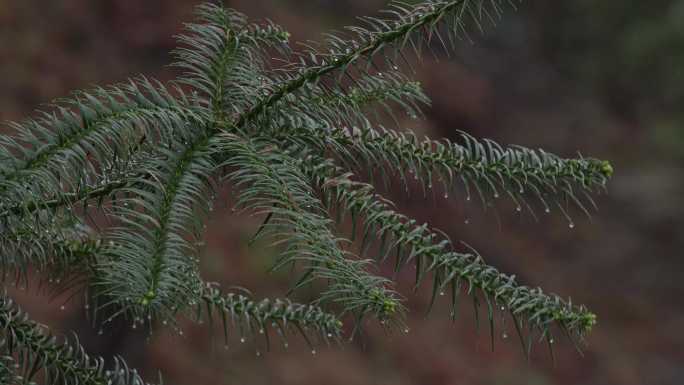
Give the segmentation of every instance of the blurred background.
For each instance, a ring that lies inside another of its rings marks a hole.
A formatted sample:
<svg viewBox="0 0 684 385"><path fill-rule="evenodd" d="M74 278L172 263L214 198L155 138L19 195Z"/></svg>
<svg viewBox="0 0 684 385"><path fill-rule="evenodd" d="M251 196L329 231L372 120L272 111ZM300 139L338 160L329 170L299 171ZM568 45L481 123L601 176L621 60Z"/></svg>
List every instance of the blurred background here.
<svg viewBox="0 0 684 385"><path fill-rule="evenodd" d="M527 363L515 338L497 339L495 352L491 352L486 324L478 335L470 306L464 306L456 323L448 321L446 301L426 319L427 293L406 293L412 312L408 320L410 333L387 333L371 326L364 337L341 348L318 349L316 356L294 336L287 351L281 345L258 357L259 345L233 341L227 349L203 328L183 324L183 337L168 329L149 335L122 325L99 334L88 323L77 299L60 311L63 300L13 291L19 303L37 319L62 334L76 330L91 353L123 356L153 381L161 370L166 383L174 385L207 384L422 384L426 385L459 384L625 384L673 385L684 383L684 211L684 22L684 0L612 0L526 1L517 12L508 12L499 26L465 44L451 57L426 55L415 75L433 101L425 121L402 121L402 126L433 137L455 138L459 129L480 137L547 150L565 156L585 155L611 160L617 171L607 193L596 198L600 210L589 219L574 210L575 229L558 213L535 222L529 215L517 215L511 206L487 213L460 200L389 193L402 210L477 248L492 264L526 282L588 305L600 317L583 358L565 340L557 345L555 367L542 345L536 349L531 363ZM17 120L30 115L40 105L77 89L119 82L142 73L167 81L175 76L169 53L175 46L174 35L179 33L199 0L160 1L0 0L0 121ZM273 250L247 247L246 242L258 226L258 218L232 218L220 210L209 226L203 267L206 279L250 288L256 297L284 295L289 277L265 273ZM323 31L353 23L356 16L376 13L386 2L377 0L238 0L225 2L255 18L269 18L291 30L294 41L319 40ZM411 276L399 276L403 288L409 288Z"/></svg>

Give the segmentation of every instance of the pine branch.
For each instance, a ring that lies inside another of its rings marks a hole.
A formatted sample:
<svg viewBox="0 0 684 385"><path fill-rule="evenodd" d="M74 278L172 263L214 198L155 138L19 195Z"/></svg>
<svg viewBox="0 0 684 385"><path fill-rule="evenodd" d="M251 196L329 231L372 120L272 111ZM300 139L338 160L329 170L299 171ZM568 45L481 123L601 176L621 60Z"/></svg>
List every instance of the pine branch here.
<svg viewBox="0 0 684 385"><path fill-rule="evenodd" d="M19 310L7 296L3 296L0 300L0 354L19 357L16 362L22 379L27 383L42 371L45 377L45 383L52 384L77 385L144 385L145 383L134 369L129 369L122 359L115 359L113 370L106 370L104 360L96 357L90 357L79 344L77 340L72 344L63 344L58 342L57 338L44 333L44 328L29 319L28 315Z"/></svg>
<svg viewBox="0 0 684 385"><path fill-rule="evenodd" d="M246 109L249 101L259 97L260 89L266 81L266 75L263 70L266 64L265 50L271 47L283 53L288 51L287 47L288 33L278 26L271 23L264 25L249 24L245 15L220 5L204 4L197 8L198 22L186 25L186 34L179 36L178 41L183 46L175 51L177 59L176 66L187 71L180 79L180 83L185 83L202 92L206 98L204 103L211 110L216 122L223 121L227 108L233 108L235 113Z"/></svg>
<svg viewBox="0 0 684 385"><path fill-rule="evenodd" d="M29 266L40 272L46 271L53 272L58 270L63 271L67 269L71 253L62 246L72 241L88 238L88 229L80 219L68 212L58 215L46 215L42 213L28 218L4 217L0 223L0 248L1 274L0 278L4 283L8 278L14 278L16 284L27 283ZM72 266L70 270L78 270L79 266Z"/></svg>
<svg viewBox="0 0 684 385"><path fill-rule="evenodd" d="M12 356L2 356L0 359L0 384L7 385L19 385L23 383L23 378L15 373L14 370L19 367L18 365Z"/></svg>
<svg viewBox="0 0 684 385"><path fill-rule="evenodd" d="M321 216L323 212L320 202L315 197L303 174L299 170L295 160L280 151L277 146L267 142L248 141L230 134L222 134L224 152L230 155L229 160L225 162L225 166L237 168L228 176L234 185L243 188L237 205L253 210L258 214L273 214L264 233L283 239L288 245L276 267L301 261L305 262L308 273L300 279L295 288L310 282L313 277L329 280L331 285L321 296L320 301L341 304L345 311L363 314L370 313L381 319L388 319L401 311L402 307L392 291L386 288L388 280L371 275L366 271L367 261L350 259L348 253L340 249L342 240L335 238L330 231L330 220Z"/></svg>
<svg viewBox="0 0 684 385"><path fill-rule="evenodd" d="M353 86L347 87L341 85L309 84L301 92L289 95L278 103L276 108L262 115L261 119L275 124L279 131L288 131L292 128L305 126L312 127L330 126L335 127L344 127L365 126L369 124L367 114L377 112L369 107L382 107L387 114L396 120L393 110L398 106L408 115L416 117L421 114L421 105L429 105L429 101L418 82L411 81L398 71L394 70L374 75L365 75L357 79L352 79Z"/></svg>
<svg viewBox="0 0 684 385"><path fill-rule="evenodd" d="M275 331L287 346L287 334L290 329L298 332L312 348L315 338L327 342L340 340L343 323L334 315L326 312L317 306L294 303L287 299L263 300L257 302L244 295L237 293L222 293L218 286L198 281L195 286L200 288L199 301L191 300L187 308L175 307L172 314L166 313L162 323L167 324L169 319L173 323L176 316L184 311L191 313L195 307L193 320L212 325L220 321L227 346L231 329L237 329L242 343L246 342L246 337L264 337L268 349L271 340L265 330L268 326ZM108 272L100 260L111 254L109 250L118 248L118 245L111 243L104 245L101 240L84 239L80 240L73 239L58 246L65 257L63 263L51 265L50 275L58 284L74 274L84 275L83 279L96 281ZM134 323L138 322L144 318L133 315ZM83 271L74 271L74 268L85 268ZM111 317L105 321L111 323Z"/></svg>
<svg viewBox="0 0 684 385"><path fill-rule="evenodd" d="M316 83L326 75L339 71L345 72L363 59L369 63L373 63L373 58L386 48L397 46L399 50L403 49L414 34L423 37L439 36L438 28L444 23L449 25L451 29L450 37L453 41L467 34L465 24L467 18L472 18L481 29L481 21L486 18L494 21L501 12L501 0L466 0L444 1L431 0L422 2L414 6L399 2L395 2L390 10L386 11L394 16L394 20L386 20L375 18L366 18L368 29L360 27L348 27L356 35L356 39L347 38L330 35L328 41L327 54L312 50L301 57L302 65L298 70L296 75L288 76L282 81L272 87L267 96L262 98L245 113L241 114L235 123L235 128L240 129L286 96L299 90L308 84ZM440 36L440 41L444 41Z"/></svg>
<svg viewBox="0 0 684 385"><path fill-rule="evenodd" d="M40 201L31 201L19 206L14 206L7 208L5 212L0 213L0 217L12 215L28 215L38 210L43 210L54 209L64 207L71 207L77 203L86 200L91 200L105 197L110 195L111 193L124 187L129 183L125 180L120 180L94 187L88 187L80 188L78 192L60 194L59 198L48 199Z"/></svg>
<svg viewBox="0 0 684 385"><path fill-rule="evenodd" d="M371 314L382 321L401 322L404 308L389 279L370 273L374 261L361 259L348 250L351 242L335 235L329 213L351 214L353 225L364 227L363 255L371 245L380 245L376 260L383 261L394 250L396 271L415 263L417 286L432 277L432 305L440 292L451 291L453 317L462 286L466 286L477 311L481 298L485 299L492 337L495 311L509 311L519 332L525 324L529 329L527 352L533 333L553 344L551 326L555 324L572 337L582 338L594 326L596 317L585 308L523 285L486 263L475 250L459 251L446 236L395 211L370 185L353 180L353 171L389 179L393 174L402 179L407 190L412 177L426 190L441 182L447 195L463 190L467 201L476 194L486 206L506 193L521 209L532 196L548 211L554 202L567 217L564 206L572 201L586 212L585 202L593 203L590 194L602 190L614 171L609 162L595 159L566 159L542 151L516 146L505 148L489 140L477 140L463 132L458 142L419 140L414 135L371 129L371 107L383 107L391 116L397 106L412 117L429 101L418 84L400 74L398 61L408 46L416 51L438 40L446 49L489 20L495 23L503 9L503 0L426 0L413 5L393 1L388 18L363 18L364 27L349 27L352 36L329 34L325 48L309 48L291 58L287 32L272 23L250 23L245 15L216 4L198 7L199 22L188 25L176 52L177 66L186 72L175 81L189 87L192 96L143 78L124 86L79 93L33 121L12 125L19 135L0 137L0 262L3 274L24 282L31 267L59 290L87 291L92 296L94 320L105 310L113 317L132 317L134 326L143 319L169 321L189 310L196 310L197 320L221 320L227 337L229 318L242 336L263 334L269 345L267 324L284 337L290 325L307 339L336 340L341 336L341 321L317 307L280 300L256 302L238 293L224 294L201 280L198 269L199 245L217 182L230 181L239 191L238 206L266 219L254 238L267 237L283 248L274 268L303 265L304 271L291 290L316 282L326 285L313 305L326 303L361 318ZM26 379L43 369L49 383L142 385L141 378L117 359L115 372L105 372L102 361L88 357L79 346L73 349L47 336L6 298L0 301L0 355L12 356L0 362L0 380L17 381L7 366L18 364ZM91 229L92 215L105 213L110 221L106 229ZM285 58L286 65L273 69L269 55L275 51Z"/></svg>
<svg viewBox="0 0 684 385"><path fill-rule="evenodd" d="M304 167L324 193L329 207L348 212L358 221L364 218L363 243L367 245L374 239L382 240L380 259L388 257L391 249L395 249L395 270L399 271L409 264L416 264L416 286L424 282L431 272L433 278L432 297L433 303L438 294L452 289L452 315L456 314L456 297L462 284L467 284L469 294L475 295L477 289L497 307L525 320L544 334L550 333L548 329L555 323L571 333L581 337L588 333L596 321L596 317L583 306L577 307L555 295L544 294L540 289L534 289L517 284L514 277L501 273L495 268L486 264L481 256L474 251L466 253L456 251L450 241L429 228L426 224L420 225L413 220L395 211L388 202L376 193L371 185L353 181L350 175L330 162L316 157L310 157ZM491 321L493 315L491 306L488 314Z"/></svg>
<svg viewBox="0 0 684 385"><path fill-rule="evenodd" d="M256 302L246 296L234 293L224 294L217 288L206 284L202 296L202 300L197 309L197 319L207 320L211 323L221 322L226 346L229 342L230 322L241 336L240 341L245 342L247 336L264 338L268 350L271 344L269 334L266 330L269 326L275 331L283 341L284 345L288 345L287 339L288 329L294 329L311 345L312 338L318 337L325 341L340 339L343 323L333 315L325 312L320 307L294 303L289 300L276 299L272 300L266 299Z"/></svg>
<svg viewBox="0 0 684 385"><path fill-rule="evenodd" d="M76 204L82 202L84 211L90 209L89 200L97 200L97 207L101 207L104 199L115 195L118 190L126 186L133 187L144 177L149 177L148 166L157 155L143 152L132 155L128 160L118 158L108 162L101 175L86 176L74 193L67 192L58 194L57 198L41 201L29 200L8 208L0 216L0 254L3 262L2 280L6 280L7 276L15 276L15 284L28 283L27 271L32 266L37 272L48 273L50 280L58 282L75 275L82 270L73 258L75 253L83 252L71 248L92 236L91 231L77 212Z"/></svg>
<svg viewBox="0 0 684 385"><path fill-rule="evenodd" d="M99 174L100 169L116 158L127 158L138 145L140 138L172 137L186 121L201 119L188 107L190 102L182 97L177 99L161 86L143 79L136 83L108 90L98 89L92 93L78 92L75 98L64 102L56 108L58 112L52 115L44 113L42 118L21 124L10 124L18 133L17 139L6 137L0 138L0 168L0 209L16 207L19 201L24 205L37 205L46 199L54 199L67 191L80 189L79 184L90 176ZM70 107L78 111L73 113Z"/></svg>
<svg viewBox="0 0 684 385"><path fill-rule="evenodd" d="M588 213L583 202L577 194L581 191L592 206L594 202L588 194L603 189L607 181L612 175L613 169L609 162L590 158L565 159L541 150L536 151L520 146L504 148L490 140L478 141L465 133L461 133L464 145L447 141L418 140L414 135L398 133L388 130L376 131L368 127L349 133L341 129L296 131L283 139L305 146L314 146L322 151L330 151L338 157L349 167L356 170L384 175L399 175L407 186L411 178L420 181L426 188L431 189L435 180L443 185L446 193L455 190L458 181L464 186L467 201L471 199L471 194L476 193L485 205L493 198L499 198L501 194L506 194L517 204L520 212L528 194L538 200L544 207L546 212L551 212L550 204L555 201L560 210L565 211L559 202L566 200L571 201Z"/></svg>
<svg viewBox="0 0 684 385"><path fill-rule="evenodd" d="M139 180L139 186L121 189L128 197L120 200L114 210L116 218L128 226L114 231L108 239L118 246L108 250L105 265L97 269L105 272L99 284L104 292L121 306L127 308L140 318L155 314L163 318L174 313L178 304L198 299L197 240L201 239L201 218L206 217L212 189L210 179L217 167L213 159L215 145L211 136L202 135L191 142L181 139L166 151L162 151L163 158L149 166L151 177Z"/></svg>

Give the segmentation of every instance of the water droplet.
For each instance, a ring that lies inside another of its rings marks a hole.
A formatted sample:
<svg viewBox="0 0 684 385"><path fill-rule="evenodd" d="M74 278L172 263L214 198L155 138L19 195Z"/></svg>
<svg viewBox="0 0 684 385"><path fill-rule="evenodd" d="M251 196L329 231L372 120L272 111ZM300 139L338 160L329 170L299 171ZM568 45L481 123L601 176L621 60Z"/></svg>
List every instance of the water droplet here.
<svg viewBox="0 0 684 385"><path fill-rule="evenodd" d="M167 320L163 320L162 323L163 325L167 325L168 323L168 321Z"/></svg>
<svg viewBox="0 0 684 385"><path fill-rule="evenodd" d="M465 219L464 222L464 224L468 225L469 223L470 225L470 220L469 219Z"/></svg>
<svg viewBox="0 0 684 385"><path fill-rule="evenodd" d="M265 332L263 328L259 330L259 334L264 334L264 332Z"/></svg>
<svg viewBox="0 0 684 385"><path fill-rule="evenodd" d="M509 337L508 333L504 331L502 334L502 339L507 339Z"/></svg>
<svg viewBox="0 0 684 385"><path fill-rule="evenodd" d="M497 199L501 196L497 193L496 193L493 195L495 199Z"/></svg>
<svg viewBox="0 0 684 385"><path fill-rule="evenodd" d="M179 330L179 335L182 336L184 335L184 332L181 330Z"/></svg>
<svg viewBox="0 0 684 385"><path fill-rule="evenodd" d="M256 354L257 357L260 357L261 356L261 352L257 351Z"/></svg>
<svg viewBox="0 0 684 385"><path fill-rule="evenodd" d="M571 222L570 224L569 222L569 228L572 229L575 227L575 224Z"/></svg>
<svg viewBox="0 0 684 385"><path fill-rule="evenodd" d="M410 330L408 327L404 329L404 333L407 334L411 331Z"/></svg>
<svg viewBox="0 0 684 385"><path fill-rule="evenodd" d="M63 305L61 305L60 308L61 311L64 311L65 310L65 306Z"/></svg>
<svg viewBox="0 0 684 385"><path fill-rule="evenodd" d="M502 305L500 308L501 311L505 311L505 307Z"/></svg>
<svg viewBox="0 0 684 385"><path fill-rule="evenodd" d="M397 69L398 71L399 67L395 65L391 68L396 71Z"/></svg>
<svg viewBox="0 0 684 385"><path fill-rule="evenodd" d="M327 338L332 338L333 336L333 334L332 333L328 333L327 336Z"/></svg>
<svg viewBox="0 0 684 385"><path fill-rule="evenodd" d="M98 335L102 335L103 333L103 329L99 329L98 334Z"/></svg>
<svg viewBox="0 0 684 385"><path fill-rule="evenodd" d="M550 208L547 207L545 210L545 214L546 212L547 214L551 212Z"/></svg>
<svg viewBox="0 0 684 385"><path fill-rule="evenodd" d="M471 201L471 197L469 196L467 196L466 199L466 201Z"/></svg>
<svg viewBox="0 0 684 385"><path fill-rule="evenodd" d="M241 337L240 340L241 343L245 343L246 341L245 337Z"/></svg>
<svg viewBox="0 0 684 385"><path fill-rule="evenodd" d="M554 344L555 341L552 337L549 341L550 344Z"/></svg>
<svg viewBox="0 0 684 385"><path fill-rule="evenodd" d="M522 211L522 207L518 206L516 209L517 212L521 212Z"/></svg>
<svg viewBox="0 0 684 385"><path fill-rule="evenodd" d="M312 355L316 355L317 353L315 349L312 349L311 353Z"/></svg>
<svg viewBox="0 0 684 385"><path fill-rule="evenodd" d="M132 329L136 329L137 328L137 324L135 323L132 324Z"/></svg>
<svg viewBox="0 0 684 385"><path fill-rule="evenodd" d="M445 292L444 291L440 291L439 295L441 296L445 296Z"/></svg>
<svg viewBox="0 0 684 385"><path fill-rule="evenodd" d="M444 196L445 199L448 199L449 198L449 194L447 193L445 193Z"/></svg>
<svg viewBox="0 0 684 385"><path fill-rule="evenodd" d="M289 343L285 342L283 346L284 346L285 350L286 349L289 347Z"/></svg>

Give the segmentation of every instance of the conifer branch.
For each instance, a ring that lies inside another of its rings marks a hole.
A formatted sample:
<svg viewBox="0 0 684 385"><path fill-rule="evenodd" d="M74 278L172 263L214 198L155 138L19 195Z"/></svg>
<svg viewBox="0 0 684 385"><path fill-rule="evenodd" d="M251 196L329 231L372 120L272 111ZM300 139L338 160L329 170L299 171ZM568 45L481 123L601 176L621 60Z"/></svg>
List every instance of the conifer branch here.
<svg viewBox="0 0 684 385"><path fill-rule="evenodd" d="M210 178L217 166L213 160L214 146L211 136L202 135L190 142L181 138L166 151L162 151L163 158L149 166L149 177L139 179L138 186L120 190L129 197L120 200L114 210L116 218L128 225L113 232L108 238L118 246L108 250L105 266L99 268L104 274L99 285L105 293L140 317L154 314L163 317L173 313L179 302L197 301L198 291L197 241L201 238L201 223L196 217L206 217L212 188Z"/></svg>
<svg viewBox="0 0 684 385"><path fill-rule="evenodd" d="M535 197L549 213L552 201L561 202L563 197L587 211L577 192L581 191L589 193L603 189L614 171L609 162L590 158L565 159L541 150L536 151L520 146L505 148L490 140L478 141L465 133L461 133L463 145L448 141L418 140L414 135L385 130L377 131L371 128L357 129L352 133L342 129L322 129L306 130L304 134L290 133L286 140L308 146L315 146L323 151L330 151L352 169L373 174L379 170L381 175L397 175L407 184L412 179L419 180L424 187L431 189L434 182L441 183L447 194L456 189L458 181L464 186L467 201L474 194L486 203L505 194L518 204L520 211L527 195ZM589 195L584 193L585 199L594 204Z"/></svg>
<svg viewBox="0 0 684 385"><path fill-rule="evenodd" d="M376 75L366 75L353 80L353 86L345 88L341 85L324 86L313 84L309 85L302 92L290 95L279 103L278 108L267 114L261 119L278 122L278 126L282 127L281 131L289 131L294 127L308 126L313 127L329 126L334 127L344 127L365 126L369 124L367 114L378 112L370 108L374 106L382 107L387 114L397 120L393 113L394 107L399 106L404 112L410 116L416 117L421 114L421 105L428 105L430 101L423 91L419 83L408 79L396 70Z"/></svg>
<svg viewBox="0 0 684 385"><path fill-rule="evenodd" d="M357 222L364 218L363 242L366 246L375 239L382 241L380 259L388 257L391 250L395 250L395 270L399 271L408 265L416 264L416 286L420 285L431 274L433 279L432 294L433 302L438 294L453 288L452 314L456 315L456 298L462 285L468 284L468 292L475 294L475 290L480 290L484 296L493 300L495 306L509 311L514 315L525 320L545 333L549 333L548 328L555 323L572 333L581 336L587 334L595 323L596 317L583 306L574 306L555 295L547 295L540 289L533 289L516 283L515 277L501 273L495 268L486 264L481 256L474 251L465 253L456 251L450 240L432 230L425 224L421 225L406 216L395 211L387 201L376 193L371 185L353 181L350 175L330 162L311 156L305 168L325 194L325 200L331 209L335 207L349 213Z"/></svg>
<svg viewBox="0 0 684 385"><path fill-rule="evenodd" d="M450 37L453 41L467 34L465 23L467 18L472 18L481 29L481 21L486 18L493 22L502 13L501 0L457 0L451 1L429 0L413 6L400 2L394 2L387 12L395 17L392 21L376 18L364 18L368 25L368 29L361 27L348 27L356 35L356 39L345 38L330 34L328 41L327 54L312 50L302 56L302 65L296 75L289 77L274 86L267 96L262 98L245 113L241 114L234 124L240 130L267 109L275 105L286 96L299 90L308 84L316 83L325 76L339 70L343 72L356 65L364 58L368 63L373 63L373 58L386 48L397 45L400 51L410 40L412 35L426 36L439 35L439 27L445 22L451 29Z"/></svg>
<svg viewBox="0 0 684 385"><path fill-rule="evenodd" d="M25 205L38 205L45 200L52 200L68 191L80 188L79 183L99 173L112 159L129 157L142 137L151 138L172 137L187 121L200 120L199 116L189 107L190 103L181 93L179 99L158 83L154 84L144 78L127 86L115 87L109 90L98 89L91 93L77 93L75 99L64 101L53 115L46 113L39 119L20 124L10 124L18 133L17 138L0 137L0 210L14 207L13 202L20 201ZM79 112L72 112L71 107Z"/></svg>
<svg viewBox="0 0 684 385"><path fill-rule="evenodd" d="M266 64L265 50L271 47L283 53L288 51L287 44L289 34L280 27L271 23L265 25L249 24L246 16L236 11L214 4L204 4L197 7L198 22L186 25L186 33L177 38L182 47L175 51L177 61L174 65L188 72L179 80L204 94L204 103L211 111L215 122L224 121L226 113L234 112L238 113L247 108L249 101L259 97L261 89L266 82L266 75L263 70ZM235 111L228 111L229 107Z"/></svg>
<svg viewBox="0 0 684 385"><path fill-rule="evenodd" d="M130 182L127 180L119 180L93 187L87 187L79 188L78 192L70 193L61 193L59 197L40 201L31 201L19 206L13 206L0 213L0 217L5 217L11 215L27 215L39 210L46 210L64 207L72 207L77 203L86 200L96 200L108 196L113 192L125 187Z"/></svg>
<svg viewBox="0 0 684 385"><path fill-rule="evenodd" d="M289 300L274 299L266 299L256 302L244 295L233 293L224 294L217 288L206 284L201 301L197 308L197 319L206 320L213 324L219 321L224 331L224 339L227 347L229 340L229 332L232 325L241 336L240 341L244 342L246 336L264 338L268 349L271 344L267 327L273 329L287 346L287 336L289 329L293 329L301 334L304 339L311 344L312 338L319 338L324 341L337 340L341 337L343 323L334 315L324 312L320 307L294 303Z"/></svg>
<svg viewBox="0 0 684 385"><path fill-rule="evenodd" d="M4 356L18 356L17 367L24 384L29 382L39 373L43 371L45 382L49 384L80 385L142 385L146 384L134 369L129 369L122 359L114 359L114 370L105 370L105 360L95 357L90 357L79 344L77 340L72 344L65 344L58 342L57 338L44 333L44 328L29 319L28 315L24 313L15 306L12 300L5 295L0 298L0 354Z"/></svg>
<svg viewBox="0 0 684 385"><path fill-rule="evenodd" d="M141 77L128 85L79 93L36 119L12 126L18 134L0 137L0 267L3 276L26 282L30 268L63 290L87 290L93 301L95 318L105 309L111 315L104 324L118 316L166 324L187 311L196 310L197 320L222 321L226 336L230 319L243 337L262 331L268 345L268 325L284 337L289 326L299 330L305 339L338 340L342 333L340 319L317 306L324 303L358 319L370 314L383 321L400 322L405 309L390 280L369 271L377 265L350 252L350 240L336 236L330 214L351 214L354 228L363 226L362 256L374 245L380 245L375 260L384 261L394 249L396 271L415 264L417 286L432 278L432 305L439 293L451 291L453 316L463 286L477 308L484 297L493 336L495 311L509 311L519 332L525 324L529 329L527 352L533 333L552 344L552 324L579 340L590 331L597 318L584 307L517 283L514 276L504 275L473 250L460 250L443 234L400 213L370 185L354 180L354 173L402 180L407 190L413 182L428 190L441 183L446 195L463 191L466 201L477 195L487 207L500 195L508 195L521 210L531 196L549 212L553 203L566 215L565 206L571 201L587 212L586 203L593 205L591 194L602 191L614 172L610 162L588 158L569 159L519 146L506 147L462 133L457 142L429 140L373 127L372 115L381 107L392 116L395 107L414 117L429 100L418 84L399 73L406 47L416 50L434 41L453 46L473 28L483 30L483 21L497 22L505 0L425 0L416 4L393 2L386 18L362 18L365 26L349 27L352 36L329 34L326 48L310 48L293 56L288 45L289 34L274 23L251 23L246 16L220 5L206 4L198 7L198 19L180 36L175 65L184 71L173 89ZM200 242L218 182L230 182L238 191L237 206L266 219L254 238L267 237L282 249L274 268L303 267L303 274L292 284L292 291L314 282L324 287L311 306L283 300L256 301L237 293L225 294L200 279L198 264ZM101 360L88 357L80 346L72 348L42 334L42 329L4 298L0 302L0 357L0 380L24 383L42 369L49 383L62 384L142 385L140 377L116 359L114 372L105 371ZM110 222L97 229L91 215L105 213ZM274 69L270 55L275 52L287 63ZM22 371L19 379L8 366L16 363Z"/></svg>
<svg viewBox="0 0 684 385"><path fill-rule="evenodd" d="M40 272L48 270L54 272L58 270L62 271L68 268L69 254L63 247L68 242L85 239L88 235L88 230L81 220L73 215L66 213L59 216L48 216L42 213L27 219L14 217L5 217L0 224L0 267L1 273L0 280L5 281L9 278L13 278L17 284L27 282L27 274L30 266ZM78 270L80 266L70 266L71 270Z"/></svg>
<svg viewBox="0 0 684 385"><path fill-rule="evenodd" d="M330 231L330 220L322 216L323 211L320 203L307 183L306 177L300 172L295 160L283 153L273 143L249 141L230 134L221 134L225 154L231 154L224 165L237 168L227 177L237 186L243 188L237 205L253 210L258 214L273 214L264 233L283 239L287 246L276 267L288 265L300 261L304 262L308 271L297 284L295 288L310 282L313 277L329 280L331 285L321 296L320 301L339 303L345 311L366 314L370 313L381 319L391 318L402 311L402 307L395 294L386 287L390 281L370 274L366 271L368 261L351 259L348 252L342 250L340 244L344 240L337 239Z"/></svg>
<svg viewBox="0 0 684 385"><path fill-rule="evenodd" d="M23 378L14 372L14 369L18 368L18 365L12 356L2 356L0 359L0 384L7 385L21 385L23 381Z"/></svg>
<svg viewBox="0 0 684 385"><path fill-rule="evenodd" d="M233 328L241 336L240 341L244 343L247 337L263 337L269 349L270 339L265 329L270 328L277 333L287 347L288 332L292 330L300 334L312 347L315 340L328 342L340 340L343 323L335 315L325 312L321 307L296 303L286 299L264 299L257 302L242 294L236 293L224 293L215 285L198 281L195 286L199 288L199 300L191 299L186 307L175 307L173 311L160 316L166 325L169 318L173 324L176 315L185 312L190 316L194 312L193 320L203 323L208 322L210 326L219 322L224 334L226 347L229 341L229 334ZM74 267L87 268L79 273L96 281L108 272L99 261L108 255L110 250L119 247L112 243L104 245L101 240L75 239L57 245L64 257L64 262L51 264L50 275L57 283L78 272L72 271ZM134 325L144 318L133 315Z"/></svg>

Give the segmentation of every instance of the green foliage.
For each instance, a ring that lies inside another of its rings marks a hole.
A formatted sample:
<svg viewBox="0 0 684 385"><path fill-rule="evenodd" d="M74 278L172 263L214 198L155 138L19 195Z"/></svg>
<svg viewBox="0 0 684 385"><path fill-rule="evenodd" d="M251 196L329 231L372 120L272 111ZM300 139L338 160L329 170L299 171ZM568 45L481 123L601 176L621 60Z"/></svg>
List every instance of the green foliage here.
<svg viewBox="0 0 684 385"><path fill-rule="evenodd" d="M220 320L224 331L225 343L228 344L229 320L242 333L241 342L244 342L245 334L258 335L263 335L268 350L270 344L268 334L265 330L270 325L282 339L286 338L288 327L293 327L311 344L310 337L318 337L325 340L340 339L343 323L334 315L324 312L320 307L293 303L288 300L272 300L266 299L256 302L241 294L231 293L225 295L216 288L207 285L202 294L202 301L197 308L197 319L208 319L211 323L216 319ZM203 313L202 304L205 308ZM285 339L285 347L287 343Z"/></svg>
<svg viewBox="0 0 684 385"><path fill-rule="evenodd" d="M44 383L49 384L141 385L145 383L134 369L129 369L121 359L115 359L111 370L106 370L104 360L88 356L76 339L72 344L59 342L57 338L45 333L42 327L29 319L27 315L16 308L11 300L5 297L0 300L0 335L2 339L3 364L13 362L12 367L18 369L18 375L5 374L5 378L18 384L28 383L40 372L44 372ZM7 370L7 366L3 366L1 373Z"/></svg>
<svg viewBox="0 0 684 385"><path fill-rule="evenodd" d="M425 139L378 127L381 110L398 120L396 110L417 118L429 100L418 84L400 73L407 52L437 42L447 50L468 34L499 18L505 2L497 0L426 1L413 5L392 3L388 19L364 18L365 27L350 27L347 34L329 35L325 46L293 53L288 44L289 34L275 24L252 24L243 14L211 3L198 7L198 22L188 25L176 54L182 74L170 87L142 77L125 85L77 93L37 119L11 124L17 134L0 138L0 253L5 283L26 284L31 270L56 289L86 294L93 321L104 326L119 317L152 328L175 323L182 314L223 328L228 345L229 330L236 329L242 340L263 335L269 346L269 327L284 338L295 329L312 345L319 341L338 341L343 334L341 318L352 317L359 328L363 317L374 317L388 328L402 325L406 309L391 280L372 272L393 254L396 272L411 264L416 267L416 285L431 281L433 306L437 295L451 294L454 319L461 292L471 295L476 311L484 300L493 342L496 313L509 312L527 354L537 336L552 345L555 325L576 344L590 331L597 318L586 308L526 286L488 264L475 250L458 248L447 236L396 211L392 204L354 174L391 182L398 177L407 189L416 184L426 191L442 185L446 196L478 197L487 208L503 195L534 214L539 205L547 213L557 208L568 217L568 202L588 213L593 204L590 194L603 189L614 170L609 162L593 159L567 159L542 151L478 140L463 132L458 143ZM303 286L322 287L317 300L311 306L283 300L255 301L238 293L225 293L202 280L199 268L203 232L217 189L231 183L237 194L237 208L265 218L255 237L269 239L280 252L273 269L292 267L301 274L292 283L292 295ZM102 360L89 358L77 342L67 346L46 335L4 296L0 310L1 351L0 376L8 383L23 383L42 370L49 384L139 384L143 381L119 359L109 371ZM336 234L343 215L350 214L354 228L349 240ZM362 228L361 250L353 253L356 230ZM97 214L106 216L108 227L91 219ZM273 53L286 62L273 68Z"/></svg>
<svg viewBox="0 0 684 385"><path fill-rule="evenodd" d="M277 146L267 142L262 144L251 141L243 141L240 137L228 134L221 134L224 144L223 153L230 154L230 158L224 165L237 170L227 176L238 187L244 187L237 204L260 214L267 214L269 219L261 233L280 239L279 243L285 243L285 249L275 268L293 264L300 260L304 263L307 271L297 283L295 289L308 283L316 277L328 280L330 287L321 295L320 302L340 302L345 312L371 313L382 319L390 318L400 305L392 292L386 289L390 283L387 279L371 275L366 270L369 261L358 260L340 245L345 242L334 236L331 227L331 220L324 216L320 201L315 195L312 187L295 159L283 153Z"/></svg>

